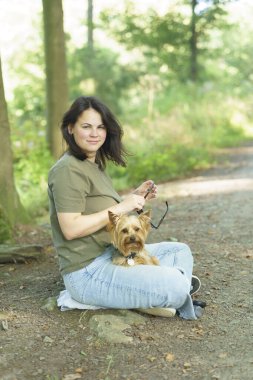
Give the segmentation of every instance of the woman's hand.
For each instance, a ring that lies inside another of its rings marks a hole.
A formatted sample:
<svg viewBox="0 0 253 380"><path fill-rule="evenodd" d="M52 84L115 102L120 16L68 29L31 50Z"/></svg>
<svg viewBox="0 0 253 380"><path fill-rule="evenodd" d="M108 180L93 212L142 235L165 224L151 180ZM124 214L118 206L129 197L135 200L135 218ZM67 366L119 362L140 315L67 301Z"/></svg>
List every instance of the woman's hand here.
<svg viewBox="0 0 253 380"><path fill-rule="evenodd" d="M144 196L135 194L131 194L127 196L126 196L124 200L112 208L116 209L113 211L119 214L125 214L127 213L135 210L136 211L143 209L143 208L145 204L145 200Z"/></svg>
<svg viewBox="0 0 253 380"><path fill-rule="evenodd" d="M156 198L157 192L157 187L152 180L148 180L144 182L134 191L134 194L141 195L144 197L147 193L148 190L152 187L151 191L148 194L146 198L146 200L149 200L153 198Z"/></svg>

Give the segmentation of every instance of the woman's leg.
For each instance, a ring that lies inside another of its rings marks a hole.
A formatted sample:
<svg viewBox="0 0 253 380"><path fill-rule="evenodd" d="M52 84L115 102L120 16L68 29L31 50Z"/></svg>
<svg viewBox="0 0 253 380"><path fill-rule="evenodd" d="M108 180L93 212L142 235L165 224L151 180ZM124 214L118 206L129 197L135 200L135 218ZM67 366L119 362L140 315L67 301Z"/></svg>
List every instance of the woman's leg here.
<svg viewBox="0 0 253 380"><path fill-rule="evenodd" d="M145 246L150 255L155 256L159 259L161 266L173 267L178 269L184 273L187 278L189 282L189 287L191 283L193 264L193 259L192 254L190 249L187 245L183 243L165 242L160 242L162 243L148 244Z"/></svg>
<svg viewBox="0 0 253 380"><path fill-rule="evenodd" d="M193 265L193 259L192 254L190 248L186 244L182 243L166 242L154 244L147 244L146 248L150 254L155 256L160 260L160 265L165 266L177 268L184 274L188 281L188 293L184 303L181 307L177 308L178 313L182 318L189 319L196 319L196 315L201 316L200 311L193 306L192 299L190 295L191 284Z"/></svg>
<svg viewBox="0 0 253 380"><path fill-rule="evenodd" d="M108 249L92 263L83 269L64 276L64 282L72 297L78 301L86 304L97 305L110 308L125 308L129 309L138 308L163 307L171 307L179 310L183 307L187 300L190 286L189 277L191 276L192 260L190 251L185 244L178 243L162 243L148 246L148 250L153 254L155 253L161 261L161 266L140 265L131 267L119 266L112 264L111 258L112 248ZM189 310L183 317L189 319L194 319L196 318L193 310Z"/></svg>

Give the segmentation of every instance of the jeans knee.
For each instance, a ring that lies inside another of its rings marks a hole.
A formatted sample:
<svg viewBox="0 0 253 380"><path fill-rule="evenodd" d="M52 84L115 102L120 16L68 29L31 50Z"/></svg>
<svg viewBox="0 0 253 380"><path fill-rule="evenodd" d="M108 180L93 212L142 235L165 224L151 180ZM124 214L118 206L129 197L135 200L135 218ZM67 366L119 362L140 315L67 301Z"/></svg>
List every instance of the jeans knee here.
<svg viewBox="0 0 253 380"><path fill-rule="evenodd" d="M178 277L174 284L172 291L172 293L170 293L171 300L172 305L171 306L177 309L181 307L185 302L189 293L189 289L190 287L189 282L185 275L180 272L182 271L178 271Z"/></svg>
<svg viewBox="0 0 253 380"><path fill-rule="evenodd" d="M190 247L185 243L179 243L181 250L188 253L189 255L193 255L192 254Z"/></svg>

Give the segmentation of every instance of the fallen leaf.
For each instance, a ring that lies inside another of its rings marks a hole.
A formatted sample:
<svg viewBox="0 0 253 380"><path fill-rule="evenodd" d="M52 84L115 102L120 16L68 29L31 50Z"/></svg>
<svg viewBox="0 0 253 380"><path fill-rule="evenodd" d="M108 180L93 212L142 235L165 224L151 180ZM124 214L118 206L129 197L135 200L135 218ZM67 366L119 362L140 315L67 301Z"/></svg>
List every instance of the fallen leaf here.
<svg viewBox="0 0 253 380"><path fill-rule="evenodd" d="M171 362L172 362L176 359L175 358L174 354L170 353L169 353L167 354L166 355L166 361Z"/></svg>
<svg viewBox="0 0 253 380"><path fill-rule="evenodd" d="M202 327L200 326L196 326L198 327L194 327L190 330L193 330L191 331L198 335L203 336L204 332Z"/></svg>
<svg viewBox="0 0 253 380"><path fill-rule="evenodd" d="M44 340L43 338L44 343L53 343L53 339L48 336L45 336Z"/></svg>
<svg viewBox="0 0 253 380"><path fill-rule="evenodd" d="M14 318L16 316L12 313L3 311L0 311L0 321L3 320L10 320Z"/></svg>
<svg viewBox="0 0 253 380"><path fill-rule="evenodd" d="M68 374L63 377L62 380L74 380L79 379L81 378L81 374L77 373L73 374Z"/></svg>
<svg viewBox="0 0 253 380"><path fill-rule="evenodd" d="M249 259L253 259L253 251L251 250L247 250L247 252L242 255L243 257Z"/></svg>
<svg viewBox="0 0 253 380"><path fill-rule="evenodd" d="M227 354L228 353L224 352L219 354L219 358L226 358L227 356Z"/></svg>
<svg viewBox="0 0 253 380"><path fill-rule="evenodd" d="M1 323L2 325L2 329L5 331L9 330L8 329L8 324L7 320L3 320Z"/></svg>
<svg viewBox="0 0 253 380"><path fill-rule="evenodd" d="M148 356L147 358L150 362L154 362L156 359L156 357L152 356Z"/></svg>

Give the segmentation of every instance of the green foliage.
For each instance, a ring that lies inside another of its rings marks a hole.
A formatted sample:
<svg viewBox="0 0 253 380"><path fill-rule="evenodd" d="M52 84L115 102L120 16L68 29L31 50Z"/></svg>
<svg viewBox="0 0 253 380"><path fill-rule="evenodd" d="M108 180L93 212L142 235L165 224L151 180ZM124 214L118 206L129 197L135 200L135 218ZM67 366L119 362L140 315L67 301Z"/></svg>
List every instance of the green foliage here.
<svg viewBox="0 0 253 380"><path fill-rule="evenodd" d="M40 145L34 146L31 143L24 151L17 149L15 151L15 160L14 164L16 184L18 190L23 204L31 216L37 216L42 215L48 209L47 188L47 176L49 168L53 164L53 160L45 143Z"/></svg>
<svg viewBox="0 0 253 380"><path fill-rule="evenodd" d="M115 187L119 190L123 190L129 188L137 186L141 182L148 179L151 179L158 183L189 175L193 170L207 168L214 158L211 155L206 149L198 147L185 147L184 145L176 144L171 145L161 144L157 144L150 146L145 150L138 150L135 155L129 158L127 169L115 167L109 167L109 172L112 176Z"/></svg>
<svg viewBox="0 0 253 380"><path fill-rule="evenodd" d="M139 57L140 68L143 74L148 71L149 73L153 72L157 73L162 65L169 78L173 78L177 72L178 78L185 78L187 74L187 68L185 64L189 58L188 43L188 26L185 25L183 16L178 12L169 12L161 18L154 9L149 9L144 17L140 17L140 13L136 12L132 3L128 3L124 12L116 13L111 10L105 11L101 14L101 20L106 30L107 28L111 34L115 38L129 50L137 49L143 54L143 58Z"/></svg>
<svg viewBox="0 0 253 380"><path fill-rule="evenodd" d="M45 84L43 42L41 24L40 22L35 26L41 35L41 40L36 40L35 46L27 48L25 47L17 52L11 64L11 73L12 79L18 83L13 91L13 99L8 102L9 117L11 128L11 135L13 146L15 182L23 205L26 207L31 216L38 215L47 205L46 185L47 183L47 171L52 162L47 146L46 139L46 120L45 111L46 107L45 94Z"/></svg>
<svg viewBox="0 0 253 380"><path fill-rule="evenodd" d="M196 3L194 8L193 6L194 2L186 0L180 1L173 1L168 4L168 12L162 15L151 8L147 10L145 17L141 17L139 12L135 9L134 2L127 0L124 11L116 12L109 9L101 13L101 21L105 28L116 39L129 50L137 49L143 54L144 59L140 61L143 66L143 71L158 73L166 72L167 79L175 79L185 81L190 78L193 55L196 55L196 67L198 70L198 77L206 75L205 68L200 59L205 51L210 57L210 52L213 56L217 48L214 44L209 44L213 32L228 28L229 24L226 20L227 13L224 5L228 1L218 0L208 0L205 5ZM198 5L201 5L200 10Z"/></svg>
<svg viewBox="0 0 253 380"><path fill-rule="evenodd" d="M8 222L7 218L5 216L3 211L1 207L0 208L0 244L6 243L7 241L11 240L12 236L12 231L13 233L11 226Z"/></svg>
<svg viewBox="0 0 253 380"><path fill-rule="evenodd" d="M97 47L92 51L86 47L80 48L78 49L70 46L70 54L68 55L70 87L71 98L73 99L83 94L86 95L94 95L98 97L108 105L113 111L117 113L121 112L119 100L126 92L129 87L135 82L138 77L138 71L134 66L124 65L119 63L119 55L114 52L110 49Z"/></svg>
<svg viewBox="0 0 253 380"><path fill-rule="evenodd" d="M130 175L130 181L132 184L136 184L141 181L143 181L147 178L151 178L158 182L174 179L188 174L195 169L208 166L209 155L204 149L184 146L185 145L175 144L171 145L167 144L160 144L153 147L143 154L137 153L134 160L130 160L128 168Z"/></svg>
<svg viewBox="0 0 253 380"><path fill-rule="evenodd" d="M214 152L220 147L233 146L245 141L247 133L242 123L237 121L238 116L242 116L241 112L241 102L235 98L231 105L231 97L223 93L218 93L216 88L210 88L205 85L201 86L190 83L188 85L176 84L172 87L157 94L154 101L154 114L151 120L145 117L145 103L142 97L136 108L136 113L132 113L134 107L129 104L130 114L125 115L127 125L125 143L129 151L134 152L128 159L128 168L109 167L109 171L114 179L114 184L119 190L136 186L145 179L150 178L158 182L174 179L190 174L195 170L207 168L214 163ZM134 124L133 116L137 116Z"/></svg>

